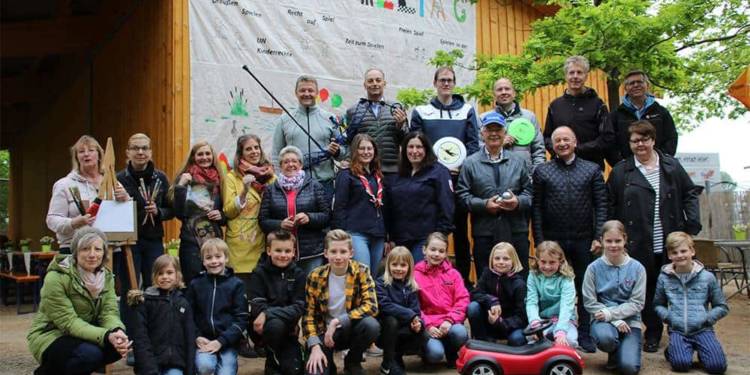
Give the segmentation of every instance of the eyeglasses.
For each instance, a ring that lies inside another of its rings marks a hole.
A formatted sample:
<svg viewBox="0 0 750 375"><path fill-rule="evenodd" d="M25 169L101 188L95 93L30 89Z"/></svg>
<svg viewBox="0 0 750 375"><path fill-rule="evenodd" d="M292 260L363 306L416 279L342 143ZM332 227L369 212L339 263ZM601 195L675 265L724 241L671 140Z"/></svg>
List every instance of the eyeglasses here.
<svg viewBox="0 0 750 375"><path fill-rule="evenodd" d="M137 151L141 151L145 152L150 150L151 149L150 146L131 146L130 145L129 150L137 152Z"/></svg>
<svg viewBox="0 0 750 375"><path fill-rule="evenodd" d="M640 85L644 85L645 83L645 81L641 80L634 80L632 81L626 82L625 85L626 86Z"/></svg>
<svg viewBox="0 0 750 375"><path fill-rule="evenodd" d="M450 84L454 83L454 79L443 78L436 80L441 84Z"/></svg>
<svg viewBox="0 0 750 375"><path fill-rule="evenodd" d="M630 139L629 141L630 143L635 145L640 144L644 144L648 143L651 139L651 137L642 137L644 138Z"/></svg>

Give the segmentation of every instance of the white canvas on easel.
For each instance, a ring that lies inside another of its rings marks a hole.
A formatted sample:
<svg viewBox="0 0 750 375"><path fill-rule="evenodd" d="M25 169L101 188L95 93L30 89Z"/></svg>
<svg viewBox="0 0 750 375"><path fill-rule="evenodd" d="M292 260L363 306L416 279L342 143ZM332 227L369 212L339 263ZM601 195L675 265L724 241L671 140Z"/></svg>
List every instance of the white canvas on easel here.
<svg viewBox="0 0 750 375"><path fill-rule="evenodd" d="M107 236L108 241L112 242L129 241L137 241L136 203L132 200L128 201L120 202L113 200L102 200L93 226L103 231Z"/></svg>

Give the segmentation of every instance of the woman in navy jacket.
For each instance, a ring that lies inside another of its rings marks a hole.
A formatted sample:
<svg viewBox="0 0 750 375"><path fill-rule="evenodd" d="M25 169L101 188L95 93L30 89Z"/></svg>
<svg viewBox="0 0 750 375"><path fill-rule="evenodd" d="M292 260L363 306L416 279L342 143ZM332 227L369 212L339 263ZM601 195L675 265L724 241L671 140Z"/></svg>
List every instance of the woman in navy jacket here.
<svg viewBox="0 0 750 375"><path fill-rule="evenodd" d="M386 207L388 211L388 230L390 238L396 245L409 247L416 263L423 258L422 247L427 236L433 232L451 233L454 228L453 224L454 202L452 181L448 169L439 163L426 136L420 132L409 132L402 143L399 164L399 174L391 186L386 186Z"/></svg>
<svg viewBox="0 0 750 375"><path fill-rule="evenodd" d="M354 251L354 259L372 269L377 267L383 255L385 236L385 223L383 213L383 197L384 191L383 178L377 146L371 136L363 133L355 135L350 147L351 156L350 161L350 168L342 170L337 176L335 186L335 197L333 206L332 229L343 229L351 234Z"/></svg>

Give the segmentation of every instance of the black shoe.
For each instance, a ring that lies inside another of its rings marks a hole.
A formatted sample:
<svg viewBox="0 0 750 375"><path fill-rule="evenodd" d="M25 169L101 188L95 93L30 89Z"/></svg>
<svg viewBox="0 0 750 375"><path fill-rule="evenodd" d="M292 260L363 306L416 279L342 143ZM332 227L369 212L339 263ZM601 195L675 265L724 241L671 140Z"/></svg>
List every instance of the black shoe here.
<svg viewBox="0 0 750 375"><path fill-rule="evenodd" d="M241 357L248 358L256 358L259 356L258 355L254 349L250 346L248 342L243 340L244 341L241 341L238 353Z"/></svg>
<svg viewBox="0 0 750 375"><path fill-rule="evenodd" d="M608 353L608 358L605 367L607 370L612 371L617 369L617 364L614 359L614 355L612 353Z"/></svg>
<svg viewBox="0 0 750 375"><path fill-rule="evenodd" d="M584 352L589 353L595 353L596 351L596 347L591 338L587 336L581 336L579 340L579 346Z"/></svg>
<svg viewBox="0 0 750 375"><path fill-rule="evenodd" d="M282 373L279 368L278 365L273 358L267 358L265 365L264 374L265 375L282 375Z"/></svg>
<svg viewBox="0 0 750 375"><path fill-rule="evenodd" d="M658 351L659 343L658 341L653 341L647 340L645 344L644 345L643 351L646 352L650 353L654 353Z"/></svg>
<svg viewBox="0 0 750 375"><path fill-rule="evenodd" d="M344 370L344 374L347 375L365 375L365 372L363 368L360 363L356 362L358 363L353 363L345 364Z"/></svg>

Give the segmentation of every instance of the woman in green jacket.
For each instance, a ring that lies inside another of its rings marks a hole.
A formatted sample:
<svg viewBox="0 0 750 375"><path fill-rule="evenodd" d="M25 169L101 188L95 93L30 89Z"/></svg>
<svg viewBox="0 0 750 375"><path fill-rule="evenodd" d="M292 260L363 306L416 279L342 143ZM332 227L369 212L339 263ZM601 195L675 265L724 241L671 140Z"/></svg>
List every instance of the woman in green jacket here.
<svg viewBox="0 0 750 375"><path fill-rule="evenodd" d="M75 233L71 242L72 255L58 255L49 265L42 290L40 308L34 319L27 338L31 352L40 365L34 374L89 374L109 363L117 361L129 351L130 341L125 333L123 324L120 320L114 287L113 274L103 266L106 260L106 237L100 230L90 227L82 227Z"/></svg>

